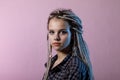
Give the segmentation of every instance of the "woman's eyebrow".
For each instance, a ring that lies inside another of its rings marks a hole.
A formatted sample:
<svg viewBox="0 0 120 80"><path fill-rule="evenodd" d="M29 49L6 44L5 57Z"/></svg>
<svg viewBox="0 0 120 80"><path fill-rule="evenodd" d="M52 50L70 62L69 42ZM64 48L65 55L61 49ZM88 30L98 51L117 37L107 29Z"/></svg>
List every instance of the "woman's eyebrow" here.
<svg viewBox="0 0 120 80"><path fill-rule="evenodd" d="M49 29L48 31L55 31L53 29Z"/></svg>
<svg viewBox="0 0 120 80"><path fill-rule="evenodd" d="M60 31L64 30L68 30L66 29L60 29Z"/></svg>
<svg viewBox="0 0 120 80"><path fill-rule="evenodd" d="M57 30L60 31L67 31L67 29L59 29L61 30ZM50 29L47 31L56 31L54 29Z"/></svg>

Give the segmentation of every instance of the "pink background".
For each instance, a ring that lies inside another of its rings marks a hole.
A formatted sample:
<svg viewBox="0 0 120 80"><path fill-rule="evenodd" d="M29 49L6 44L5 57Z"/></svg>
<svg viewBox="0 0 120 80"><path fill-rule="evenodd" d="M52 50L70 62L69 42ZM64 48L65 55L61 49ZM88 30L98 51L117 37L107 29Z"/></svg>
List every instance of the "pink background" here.
<svg viewBox="0 0 120 80"><path fill-rule="evenodd" d="M119 32L120 26L119 28L120 22L120 0L0 0L0 80L41 80L44 72L45 71L44 64L46 62L47 58L47 48L46 37L47 27L46 29L47 18L49 14L53 9L60 8L70 8L81 18L83 22L84 32L84 37L89 47L91 60L92 62L95 79L96 80L119 80L120 78L120 58L119 60L120 52L120 30Z"/></svg>

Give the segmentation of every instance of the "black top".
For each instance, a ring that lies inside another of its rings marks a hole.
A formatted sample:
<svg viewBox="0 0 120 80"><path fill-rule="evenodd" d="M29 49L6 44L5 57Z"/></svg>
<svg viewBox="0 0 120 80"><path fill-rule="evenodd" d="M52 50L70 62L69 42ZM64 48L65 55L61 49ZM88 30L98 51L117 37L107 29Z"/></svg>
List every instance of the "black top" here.
<svg viewBox="0 0 120 80"><path fill-rule="evenodd" d="M57 59L58 56L56 54L52 59L51 66L49 72L47 80L90 80L89 77L88 68L84 62L80 60L77 56L73 56L70 54L68 55L67 55L63 61L55 67L52 69L51 69L53 65Z"/></svg>

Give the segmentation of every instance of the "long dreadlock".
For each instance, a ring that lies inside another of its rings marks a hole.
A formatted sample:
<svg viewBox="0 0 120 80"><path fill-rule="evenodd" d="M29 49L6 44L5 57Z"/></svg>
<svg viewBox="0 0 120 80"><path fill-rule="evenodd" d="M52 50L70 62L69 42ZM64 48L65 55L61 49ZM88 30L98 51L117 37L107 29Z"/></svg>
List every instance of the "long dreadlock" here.
<svg viewBox="0 0 120 80"><path fill-rule="evenodd" d="M73 56L77 56L87 65L89 70L90 80L91 80L93 79L92 68L89 56L89 52L85 41L83 40L82 33L83 33L82 28L82 23L79 17L75 15L72 11L73 10L67 9L58 9L54 10L54 11L50 13L50 15L48 19L48 23L47 24L49 25L50 20L54 18L62 19L66 21L70 24L70 29L73 37L72 39L74 40L71 40L72 48L72 54ZM47 80L48 73L50 68L52 55L52 47L49 43L49 41L47 38L48 42L48 57L47 68L46 72L44 76L44 80Z"/></svg>

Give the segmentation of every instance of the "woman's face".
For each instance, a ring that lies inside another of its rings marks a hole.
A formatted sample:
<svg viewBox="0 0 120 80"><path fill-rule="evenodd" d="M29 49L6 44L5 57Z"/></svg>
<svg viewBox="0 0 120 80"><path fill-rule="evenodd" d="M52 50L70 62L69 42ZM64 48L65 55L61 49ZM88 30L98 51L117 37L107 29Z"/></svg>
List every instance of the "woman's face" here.
<svg viewBox="0 0 120 80"><path fill-rule="evenodd" d="M48 34L49 38L49 40L51 45L56 51L60 51L66 48L67 46L68 48L68 44L69 45L71 40L71 36L70 25L68 24L69 23L61 19L54 18L52 19L51 19L48 25L49 36Z"/></svg>

